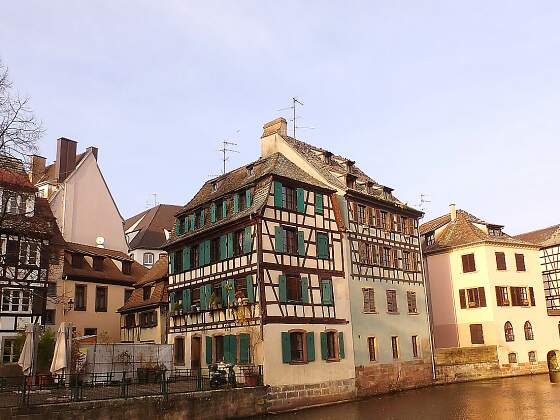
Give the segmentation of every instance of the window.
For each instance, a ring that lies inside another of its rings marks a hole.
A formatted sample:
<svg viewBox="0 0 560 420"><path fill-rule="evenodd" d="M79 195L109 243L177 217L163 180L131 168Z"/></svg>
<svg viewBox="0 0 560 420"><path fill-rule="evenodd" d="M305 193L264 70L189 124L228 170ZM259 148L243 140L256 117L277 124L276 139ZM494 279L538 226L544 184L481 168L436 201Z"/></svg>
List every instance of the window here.
<svg viewBox="0 0 560 420"><path fill-rule="evenodd" d="M515 339L514 332L512 324L508 321L507 321L504 326L504 333L506 342L513 342Z"/></svg>
<svg viewBox="0 0 560 420"><path fill-rule="evenodd" d="M74 268L82 268L83 264L83 255L73 254L71 256L71 266Z"/></svg>
<svg viewBox="0 0 560 420"><path fill-rule="evenodd" d="M435 236L434 232L429 232L425 234L426 241L426 245L429 246L434 245L435 241Z"/></svg>
<svg viewBox="0 0 560 420"><path fill-rule="evenodd" d="M247 296L247 279L244 277L239 278L235 279L234 283L235 293L235 298L246 298Z"/></svg>
<svg viewBox="0 0 560 420"><path fill-rule="evenodd" d="M185 341L184 337L176 337L174 341L174 361L176 365L184 366L185 362Z"/></svg>
<svg viewBox="0 0 560 420"><path fill-rule="evenodd" d="M525 337L526 340L534 340L534 336L532 326L530 322L528 321L526 321L524 325L524 329Z"/></svg>
<svg viewBox="0 0 560 420"><path fill-rule="evenodd" d="M97 328L84 328L84 336L96 336L97 334Z"/></svg>
<svg viewBox="0 0 560 420"><path fill-rule="evenodd" d="M31 293L29 290L15 289L2 289L2 303L1 307L3 312L31 312L31 307L30 303Z"/></svg>
<svg viewBox="0 0 560 420"><path fill-rule="evenodd" d="M372 288L364 288L366 289L362 289L363 295L363 312L366 313L375 313L376 311L375 302L375 298L374 289Z"/></svg>
<svg viewBox="0 0 560 420"><path fill-rule="evenodd" d="M390 259L391 249L389 248L384 247L383 249L382 247L382 258L381 265L385 267L390 267L391 263Z"/></svg>
<svg viewBox="0 0 560 420"><path fill-rule="evenodd" d="M153 289L149 286L145 286L144 288L143 286L143 300L147 300L150 299L151 294L152 290Z"/></svg>
<svg viewBox="0 0 560 420"><path fill-rule="evenodd" d="M488 234L491 236L502 236L502 232L501 228L495 227L490 228L489 226L488 230Z"/></svg>
<svg viewBox="0 0 560 420"><path fill-rule="evenodd" d="M357 222L360 224L365 224L366 218L366 207L362 205L357 205Z"/></svg>
<svg viewBox="0 0 560 420"><path fill-rule="evenodd" d="M325 305L333 305L334 303L333 292L332 279L328 278L329 279L322 279L320 280L321 290L321 303Z"/></svg>
<svg viewBox="0 0 560 420"><path fill-rule="evenodd" d="M125 324L126 328L131 328L135 327L136 322L135 315L134 313L130 313L125 316Z"/></svg>
<svg viewBox="0 0 560 420"><path fill-rule="evenodd" d="M411 269L410 260L410 253L406 251L403 251L402 254L403 266L403 270L408 271L412 270Z"/></svg>
<svg viewBox="0 0 560 420"><path fill-rule="evenodd" d="M359 241L358 244L358 252L359 262L363 264L367 264L369 263L368 254L368 244L364 241Z"/></svg>
<svg viewBox="0 0 560 420"><path fill-rule="evenodd" d="M57 286L55 282L48 282L47 291L47 296L52 297L57 296Z"/></svg>
<svg viewBox="0 0 560 420"><path fill-rule="evenodd" d="M390 313L396 313L398 312L397 299L396 294L396 290L387 290L386 292L387 304L387 311Z"/></svg>
<svg viewBox="0 0 560 420"><path fill-rule="evenodd" d="M378 259L377 254L377 245L368 242L367 247L367 255L369 263L373 265L377 263Z"/></svg>
<svg viewBox="0 0 560 420"><path fill-rule="evenodd" d="M486 307L486 303L485 292L484 287L478 287L480 288L461 289L459 290L460 304L461 309L472 308Z"/></svg>
<svg viewBox="0 0 560 420"><path fill-rule="evenodd" d="M292 362L305 362L304 351L304 333L300 332L290 332L289 336L290 338L290 354Z"/></svg>
<svg viewBox="0 0 560 420"><path fill-rule="evenodd" d="M417 307L416 292L412 291L407 291L407 295L408 313L411 314L418 314Z"/></svg>
<svg viewBox="0 0 560 420"><path fill-rule="evenodd" d="M183 268L183 259L182 250L178 250L180 251L175 251L174 256L174 273L178 273L182 272ZM193 253L193 250L197 247L193 247L193 249L191 249L191 258Z"/></svg>
<svg viewBox="0 0 560 420"><path fill-rule="evenodd" d="M498 307L499 306L509 306L510 304L508 291L508 287L502 286L497 286L495 287L496 293L496 298Z"/></svg>
<svg viewBox="0 0 560 420"><path fill-rule="evenodd" d="M108 291L107 287L101 287L97 286L96 289L95 312L107 312L107 295Z"/></svg>
<svg viewBox="0 0 560 420"><path fill-rule="evenodd" d="M295 189L292 188L287 186L282 186L282 207L286 209L293 210L297 209L296 208L296 202L297 202Z"/></svg>
<svg viewBox="0 0 560 420"><path fill-rule="evenodd" d="M285 227L283 228L286 242L285 247L286 253L290 254L291 255L297 255L298 248L297 237L297 230L294 228L289 227Z"/></svg>
<svg viewBox="0 0 560 420"><path fill-rule="evenodd" d="M482 324L471 324L470 326L471 344L484 344L483 328Z"/></svg>
<svg viewBox="0 0 560 420"><path fill-rule="evenodd" d="M74 310L81 311L85 311L86 309L86 290L87 286L85 285L78 285L78 283L75 287L74 306Z"/></svg>
<svg viewBox="0 0 560 420"><path fill-rule="evenodd" d="M510 288L511 296L511 302L512 306L529 306L529 302L527 292L527 288L523 287L512 287Z"/></svg>
<svg viewBox="0 0 560 420"><path fill-rule="evenodd" d="M36 243L25 241L20 241L19 263L22 265L37 265L38 260L38 246Z"/></svg>
<svg viewBox="0 0 560 420"><path fill-rule="evenodd" d="M530 363L537 363L536 352L534 351L529 351L528 354L528 358Z"/></svg>
<svg viewBox="0 0 560 420"><path fill-rule="evenodd" d="M215 350L215 361L216 363L223 362L224 360L224 336L214 336Z"/></svg>
<svg viewBox="0 0 560 420"><path fill-rule="evenodd" d="M474 272L476 271L475 258L474 254L472 253L470 254L462 255L462 260L463 272L465 273Z"/></svg>
<svg viewBox="0 0 560 420"><path fill-rule="evenodd" d="M510 364L514 364L517 363L517 354L512 352L508 354L508 361Z"/></svg>
<svg viewBox="0 0 560 420"><path fill-rule="evenodd" d="M408 218L403 216L401 216L400 221L400 231L405 234L408 233L408 228L407 230L408 222Z"/></svg>
<svg viewBox="0 0 560 420"><path fill-rule="evenodd" d="M503 252L495 252L496 264L497 270L502 271L506 270L507 268L506 264L505 255Z"/></svg>
<svg viewBox="0 0 560 420"><path fill-rule="evenodd" d="M419 347L418 336L414 335L412 337L412 353L414 358L418 358L419 356Z"/></svg>
<svg viewBox="0 0 560 420"><path fill-rule="evenodd" d="M397 336L393 336L391 337L392 353L393 359L398 359L399 357L399 345L398 338Z"/></svg>
<svg viewBox="0 0 560 420"><path fill-rule="evenodd" d="M337 337L338 337L337 333L332 331L328 331L327 333L326 331L327 353L327 360L337 360L339 359L338 352Z"/></svg>
<svg viewBox="0 0 560 420"><path fill-rule="evenodd" d="M286 276L286 296L288 301L297 302L302 302L301 280L298 276Z"/></svg>
<svg viewBox="0 0 560 420"><path fill-rule="evenodd" d="M122 273L125 275L131 275L131 271L132 263L131 261L122 261Z"/></svg>
<svg viewBox="0 0 560 420"><path fill-rule="evenodd" d="M233 248L234 256L238 256L243 254L244 231L245 230L239 230L235 232L234 233L234 241Z"/></svg>
<svg viewBox="0 0 560 420"><path fill-rule="evenodd" d="M94 256L93 259L93 269L96 271L102 271L103 269L103 263L104 257L100 256Z"/></svg>
<svg viewBox="0 0 560 420"><path fill-rule="evenodd" d="M126 303L131 296L133 292L133 289L125 289L124 292L124 303Z"/></svg>
<svg viewBox="0 0 560 420"><path fill-rule="evenodd" d="M2 358L2 362L5 364L13 363L17 363L19 356L17 349L17 344L16 339L5 338L3 341Z"/></svg>
<svg viewBox="0 0 560 420"><path fill-rule="evenodd" d="M146 311L148 312L144 312L140 313L140 326L146 328L157 326L157 320L156 311Z"/></svg>
<svg viewBox="0 0 560 420"><path fill-rule="evenodd" d="M210 261L212 263L214 263L220 260L220 239L219 237L211 240Z"/></svg>
<svg viewBox="0 0 560 420"><path fill-rule="evenodd" d="M316 234L317 246L317 257L321 259L328 259L329 257L329 246L328 235L325 233L319 232Z"/></svg>
<svg viewBox="0 0 560 420"><path fill-rule="evenodd" d="M5 261L7 265L16 265L18 261L19 243L17 240L9 240L7 241L6 252L6 256Z"/></svg>
<svg viewBox="0 0 560 420"><path fill-rule="evenodd" d="M526 271L525 263L524 258L524 254L517 254L516 252L515 257L516 263L516 267L517 271Z"/></svg>
<svg viewBox="0 0 560 420"><path fill-rule="evenodd" d="M55 315L56 311L53 309L46 309L45 314L45 324L48 325L54 325L55 323Z"/></svg>
<svg viewBox="0 0 560 420"><path fill-rule="evenodd" d="M147 252L143 254L143 265L147 266L155 264L154 263L154 254L150 252Z"/></svg>
<svg viewBox="0 0 560 420"><path fill-rule="evenodd" d="M369 360L372 361L376 361L377 359L377 347L376 338L374 337L368 337L367 342L368 340Z"/></svg>

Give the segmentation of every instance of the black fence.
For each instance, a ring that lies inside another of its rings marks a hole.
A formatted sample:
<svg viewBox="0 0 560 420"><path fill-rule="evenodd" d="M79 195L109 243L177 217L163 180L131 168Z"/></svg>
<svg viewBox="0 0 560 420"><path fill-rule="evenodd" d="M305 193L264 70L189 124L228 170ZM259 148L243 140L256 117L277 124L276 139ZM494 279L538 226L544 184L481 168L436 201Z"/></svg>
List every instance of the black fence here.
<svg viewBox="0 0 560 420"><path fill-rule="evenodd" d="M166 397L171 394L205 391L216 389L227 389L263 385L262 366L236 366L234 370L219 367L217 371L206 368L162 370L156 369L138 369L133 376L126 372L118 372L87 374L45 375L36 375L34 380L30 377L8 377L0 378L0 408L17 407L23 407L35 405L65 403L76 401L88 401L161 395Z"/></svg>

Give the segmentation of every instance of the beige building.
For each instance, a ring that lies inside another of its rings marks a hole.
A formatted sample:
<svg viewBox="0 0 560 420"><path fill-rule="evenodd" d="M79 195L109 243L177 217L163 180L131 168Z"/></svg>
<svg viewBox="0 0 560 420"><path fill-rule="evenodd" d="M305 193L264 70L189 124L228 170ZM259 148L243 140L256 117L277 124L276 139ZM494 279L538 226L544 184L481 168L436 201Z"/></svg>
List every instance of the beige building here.
<svg viewBox="0 0 560 420"><path fill-rule="evenodd" d="M123 252L128 251L123 228L123 219L112 196L105 180L97 163L98 149L90 146L84 153L76 154L77 142L64 138L58 138L56 160L50 165L46 166L46 158L34 155L32 157L30 178L34 186L38 187L39 195L48 199L51 208L64 239L68 242L84 244L94 246L101 244L105 247Z"/></svg>
<svg viewBox="0 0 560 420"><path fill-rule="evenodd" d="M121 342L146 342L163 344L167 343L168 305L167 289L168 285L168 262L167 255L163 255L141 279L135 284L135 288L131 295L125 303L118 311L121 315Z"/></svg>
<svg viewBox="0 0 560 420"><path fill-rule="evenodd" d="M559 347L560 342L557 330L552 328L548 318L539 260L539 247L505 234L502 225L488 223L452 205L449 213L424 224L420 227L424 253L427 282L433 325L434 343L437 348L464 347L487 345L496 346L500 365L544 365L548 351Z"/></svg>
<svg viewBox="0 0 560 420"><path fill-rule="evenodd" d="M47 318L55 330L61 322L71 322L78 336L97 335L99 340L110 342L119 342L121 337L120 332L120 315L117 311L126 302L133 292L135 283L149 270L135 262L123 252L73 243L67 243L65 247L62 264L51 267L50 279L57 279L56 283L49 283L47 306Z"/></svg>

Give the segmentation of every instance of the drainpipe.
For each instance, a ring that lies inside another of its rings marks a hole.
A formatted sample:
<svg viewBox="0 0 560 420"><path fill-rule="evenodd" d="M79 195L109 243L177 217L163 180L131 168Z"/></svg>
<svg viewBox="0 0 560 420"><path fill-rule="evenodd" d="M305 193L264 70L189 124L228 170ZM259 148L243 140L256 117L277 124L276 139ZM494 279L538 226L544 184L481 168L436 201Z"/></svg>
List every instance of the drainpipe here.
<svg viewBox="0 0 560 420"><path fill-rule="evenodd" d="M431 353L432 375L432 379L435 380L436 378L435 355L435 351L433 341L433 336L432 319L431 315L430 306L428 284L427 275L425 270L424 259L420 237L420 224L418 224L417 237L419 245L420 253L420 257L422 272L423 281L425 290L425 300L429 331L429 337Z"/></svg>

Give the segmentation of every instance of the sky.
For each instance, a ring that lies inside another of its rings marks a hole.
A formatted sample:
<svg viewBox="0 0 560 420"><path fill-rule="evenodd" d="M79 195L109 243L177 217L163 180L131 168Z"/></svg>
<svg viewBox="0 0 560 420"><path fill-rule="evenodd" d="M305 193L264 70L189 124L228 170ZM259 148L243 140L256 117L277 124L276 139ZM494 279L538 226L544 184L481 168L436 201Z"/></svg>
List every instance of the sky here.
<svg viewBox="0 0 560 420"><path fill-rule="evenodd" d="M560 223L556 208L560 203L560 195L555 193L560 151L560 30L560 2L483 1L217 1L5 1L0 25L0 59L8 66L11 79L21 94L30 96L32 108L46 130L40 144L40 154L53 161L56 151L56 139L63 136L78 141L78 152L91 145L99 147L99 164L124 218L145 210L156 192L159 203L186 204L206 180L221 173L220 141L227 140L238 143L228 162L229 170L259 158L262 125L278 116L291 117L287 108L295 95L302 103L297 124L314 129L299 129L297 138L351 159L377 182L394 188L396 197L418 208L422 193L431 201L423 204L426 220L446 213L451 202L489 222L506 225L505 231L514 234Z"/></svg>

